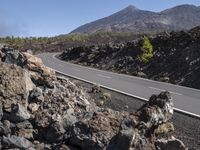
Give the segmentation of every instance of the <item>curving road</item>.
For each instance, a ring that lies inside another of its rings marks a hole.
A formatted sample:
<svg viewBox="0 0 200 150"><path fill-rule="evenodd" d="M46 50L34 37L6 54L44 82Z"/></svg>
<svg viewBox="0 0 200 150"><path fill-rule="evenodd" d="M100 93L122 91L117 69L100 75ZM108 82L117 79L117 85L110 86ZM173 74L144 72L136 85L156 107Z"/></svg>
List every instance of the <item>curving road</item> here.
<svg viewBox="0 0 200 150"><path fill-rule="evenodd" d="M171 92L176 110L195 116L200 118L200 90L184 87L166 83L149 80L131 76L114 73L106 71L98 70L93 68L85 67L78 65L73 64L59 60L59 59L55 58L56 53L43 53L36 56L40 57L45 65L55 70L56 71L81 80L101 85L104 87L138 98L145 100L147 100L153 93L156 94L160 93L162 91L167 90Z"/></svg>

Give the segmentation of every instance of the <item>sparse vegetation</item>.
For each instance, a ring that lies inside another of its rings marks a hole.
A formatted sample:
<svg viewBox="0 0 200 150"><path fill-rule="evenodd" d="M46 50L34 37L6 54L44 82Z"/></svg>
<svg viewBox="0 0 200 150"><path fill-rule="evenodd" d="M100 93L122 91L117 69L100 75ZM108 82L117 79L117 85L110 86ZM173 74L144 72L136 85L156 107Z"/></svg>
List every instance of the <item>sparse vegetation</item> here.
<svg viewBox="0 0 200 150"><path fill-rule="evenodd" d="M111 100L111 94L109 93L104 92L101 97L102 99L107 100Z"/></svg>
<svg viewBox="0 0 200 150"><path fill-rule="evenodd" d="M98 93L102 92L100 85L94 85L91 90L91 93Z"/></svg>
<svg viewBox="0 0 200 150"><path fill-rule="evenodd" d="M147 63L153 56L153 47L149 39L147 39L149 38L145 36L143 42L142 48L141 49L143 53L141 56L141 61L145 63Z"/></svg>
<svg viewBox="0 0 200 150"><path fill-rule="evenodd" d="M104 39L108 39L112 40L113 38L118 40L127 39L127 40L140 35L139 33L136 34L132 32L95 32L97 33L93 33L87 34L88 33L80 34L74 34L64 35L52 37L15 37L13 36L1 37L0 40L1 43L12 44L32 43L50 42L57 42L62 41L62 42L66 41L81 42L99 39L99 38Z"/></svg>
<svg viewBox="0 0 200 150"><path fill-rule="evenodd" d="M159 127L155 130L155 134L159 135L160 134L166 134L175 130L173 123L168 122L168 123L163 124L158 126Z"/></svg>
<svg viewBox="0 0 200 150"><path fill-rule="evenodd" d="M136 39L143 36L143 33L125 32L95 32L97 33L93 33L87 34L88 33L80 34L75 34L63 35L52 37L13 37L15 36L0 37L0 43L8 44L14 48L16 49L20 49L21 51L25 51L29 49L32 49L34 53L49 51L62 51L67 48L81 46L98 45L102 44L115 43L125 43ZM146 33L149 35L153 35L157 33L150 32L152 33Z"/></svg>

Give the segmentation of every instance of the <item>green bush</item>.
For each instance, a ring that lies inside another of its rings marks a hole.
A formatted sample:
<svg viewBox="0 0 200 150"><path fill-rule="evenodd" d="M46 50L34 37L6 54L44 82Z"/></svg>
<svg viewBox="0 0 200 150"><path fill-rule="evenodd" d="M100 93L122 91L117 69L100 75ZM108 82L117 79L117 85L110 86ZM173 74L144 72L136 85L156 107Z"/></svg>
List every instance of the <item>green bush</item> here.
<svg viewBox="0 0 200 150"><path fill-rule="evenodd" d="M142 45L141 49L143 53L142 53L141 57L140 57L142 62L147 63L153 56L153 47L149 39L147 39L149 38L145 36L143 41L143 45Z"/></svg>

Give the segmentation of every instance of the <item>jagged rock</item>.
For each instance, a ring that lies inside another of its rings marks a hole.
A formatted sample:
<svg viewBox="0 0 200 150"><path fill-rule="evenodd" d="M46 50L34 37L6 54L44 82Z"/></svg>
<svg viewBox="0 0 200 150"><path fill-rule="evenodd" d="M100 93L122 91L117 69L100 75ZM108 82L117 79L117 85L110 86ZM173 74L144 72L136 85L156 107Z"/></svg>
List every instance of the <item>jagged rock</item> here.
<svg viewBox="0 0 200 150"><path fill-rule="evenodd" d="M140 120L143 125L147 127L145 128L150 128L166 122L170 119L172 118L173 112L173 105L171 96L169 92L162 92L158 95L152 95L149 100L149 103L145 104L143 107L142 106L138 112L140 115Z"/></svg>
<svg viewBox="0 0 200 150"><path fill-rule="evenodd" d="M13 103L11 112L8 117L11 122L22 122L29 119L30 117L30 115L25 107L19 104L14 105Z"/></svg>
<svg viewBox="0 0 200 150"><path fill-rule="evenodd" d="M164 139L161 139L156 141L155 145L156 145L157 150L186 150L186 148L182 141L178 140L180 139L173 138L168 140Z"/></svg>
<svg viewBox="0 0 200 150"><path fill-rule="evenodd" d="M39 96L34 100L41 102L44 102L44 97L45 96L41 95Z"/></svg>
<svg viewBox="0 0 200 150"><path fill-rule="evenodd" d="M1 102L0 103L0 121L2 119L3 115L3 106Z"/></svg>
<svg viewBox="0 0 200 150"><path fill-rule="evenodd" d="M5 56L3 52L1 50L0 53L0 59L2 62L2 58Z"/></svg>
<svg viewBox="0 0 200 150"><path fill-rule="evenodd" d="M118 142L117 143L126 139L126 144L124 149L128 149L132 148L139 149L145 149L150 146L152 147L150 142L147 137L148 133L153 132L156 126L163 123L167 121L172 117L173 111L173 106L169 92L162 92L161 94L152 96L149 102L145 105L133 116L129 116L126 120L122 121L122 115L115 116L115 113L111 112L95 112L91 119L79 121L73 125L72 130L72 138L70 139L72 143L79 146L84 149L103 149L107 147L112 147L113 144L109 145L111 139L116 138ZM121 129L120 128L120 122L122 122ZM112 121L112 126L111 124Z"/></svg>
<svg viewBox="0 0 200 150"><path fill-rule="evenodd" d="M32 140L33 138L33 134L34 130L32 129L19 129L19 132L18 130L17 134L19 137L23 137L27 139Z"/></svg>
<svg viewBox="0 0 200 150"><path fill-rule="evenodd" d="M30 75L33 81L34 82L40 84L39 82L41 82L41 84L44 84L50 87L52 86L50 77L51 78L55 77L55 72L51 69L43 65L42 60L28 53L20 53L19 51L15 50L5 47L3 48L2 48L1 52L5 55L2 59L3 62L6 62L10 64L15 64L23 68L29 69L28 70Z"/></svg>
<svg viewBox="0 0 200 150"><path fill-rule="evenodd" d="M64 114L63 121L63 128L66 130L68 130L73 124L77 122L77 119L74 115L70 114L66 114L65 116Z"/></svg>
<svg viewBox="0 0 200 150"><path fill-rule="evenodd" d="M34 89L35 86L32 81L29 74L27 73L29 72L25 72L24 77L25 79L26 89L28 92Z"/></svg>
<svg viewBox="0 0 200 150"><path fill-rule="evenodd" d="M57 142L62 141L62 140L64 136L65 131L63 127L63 124L62 123L57 121L57 122L52 123L47 127L46 132L44 135L46 140L48 140L48 141L53 143Z"/></svg>
<svg viewBox="0 0 200 150"><path fill-rule="evenodd" d="M107 112L98 112L94 113L91 119L85 120L80 121L74 124L71 130L72 134L71 132L72 137L70 140L73 144L79 146L83 149L103 149L107 147L110 141L115 135L118 132L119 128L119 117L116 117L116 114Z"/></svg>
<svg viewBox="0 0 200 150"><path fill-rule="evenodd" d="M113 143L111 143L110 148L112 149L121 150L119 149L125 150L130 149L130 148L133 144L133 143L136 138L136 136L138 136L137 130L134 129L138 123L135 117L136 116L131 116L133 117L125 117L121 122L119 133L117 134Z"/></svg>
<svg viewBox="0 0 200 150"><path fill-rule="evenodd" d="M13 148L18 148L24 150L30 148L32 145L32 143L28 140L23 137L19 137L14 135L10 136L7 137L3 136L3 141L2 139L3 145L3 147L8 148L6 147Z"/></svg>
<svg viewBox="0 0 200 150"><path fill-rule="evenodd" d="M110 149L121 150L126 150L130 149L130 148L132 145L136 137L136 133L137 134L133 129L123 129L125 130L121 130L119 134L118 133L116 141L115 143L117 144L113 145L112 144L112 148Z"/></svg>
<svg viewBox="0 0 200 150"><path fill-rule="evenodd" d="M44 150L44 143L40 143L39 141L34 141L33 143L35 146L36 150Z"/></svg>
<svg viewBox="0 0 200 150"><path fill-rule="evenodd" d="M148 76L143 72L137 72L137 76L139 77L146 78Z"/></svg>
<svg viewBox="0 0 200 150"><path fill-rule="evenodd" d="M10 112L11 110L11 105L17 103L17 102L25 106L27 106L27 99L29 92L29 91L33 89L34 85L31 80L29 75L28 72L23 69L16 66L10 65L3 63L0 62L0 83L1 81L0 88L0 99L2 103L3 101L3 109L6 111ZM5 99L7 100L4 100Z"/></svg>
<svg viewBox="0 0 200 150"><path fill-rule="evenodd" d="M33 125L27 120L23 121L25 122L20 122L16 124L16 127L19 129L33 129Z"/></svg>
<svg viewBox="0 0 200 150"><path fill-rule="evenodd" d="M137 149L145 150L148 149L155 149L154 145L149 141L148 136L147 134L146 136L147 129L143 129L140 125L140 120L138 120L137 115L131 115L133 116L129 116L123 119L121 123L121 128L119 132L116 136L113 143L110 144L109 148L112 149L120 150ZM144 131L145 130L146 130L146 132Z"/></svg>
<svg viewBox="0 0 200 150"><path fill-rule="evenodd" d="M121 112L97 107L93 100L86 94L84 90L72 82L63 78L57 78L54 73L43 65L40 59L25 53L23 54L10 50L14 53L18 54L21 57L13 57L12 62L16 65L9 65L0 61L0 120L0 140L4 149L14 148L31 150L34 149L38 150L49 149L114 149L118 150L125 149L139 149L143 150L150 149L155 149L155 129L159 126L171 119L173 112L173 103L169 92L163 92L158 95L153 95L148 102L135 113ZM99 86L93 88L93 94L98 93L102 94L108 98L113 98L109 95L103 94ZM124 63L131 59L125 56ZM2 51L5 55L6 56L7 51ZM24 64L18 63L18 61L24 62ZM93 49L94 53L97 50Z"/></svg>
<svg viewBox="0 0 200 150"><path fill-rule="evenodd" d="M152 144L147 137L143 136L140 135L137 131L131 130L131 131L127 129L125 130L121 130L119 135L118 133L117 139L114 144L113 143L111 149L122 150L127 150L131 149L138 150L150 150L148 149L154 150L155 148L153 144L152 146Z"/></svg>
<svg viewBox="0 0 200 150"><path fill-rule="evenodd" d="M43 63L41 59L37 57L35 57L35 56L28 53L23 53L23 54L26 59L28 68L31 70L39 69L43 71L44 74L49 74L47 75L53 76L55 75L55 71L54 71L51 69L43 65Z"/></svg>
<svg viewBox="0 0 200 150"><path fill-rule="evenodd" d="M19 51L6 47L5 46L2 50L3 54L4 52L4 57L2 58L5 63L11 64L15 64L19 66L24 67L26 62L24 57L23 56Z"/></svg>
<svg viewBox="0 0 200 150"><path fill-rule="evenodd" d="M43 97L42 99L43 95L43 92L41 88L37 87L35 87L31 92L30 90L30 94L29 97L30 101L43 101Z"/></svg>
<svg viewBox="0 0 200 150"><path fill-rule="evenodd" d="M31 105L30 103L28 107L29 109L32 113L36 112L39 108L39 104L38 106L36 103L31 103Z"/></svg>
<svg viewBox="0 0 200 150"><path fill-rule="evenodd" d="M0 121L0 134L1 136L4 135L6 136L10 134L11 132L10 126L11 128L10 123L8 120L4 120L2 124Z"/></svg>

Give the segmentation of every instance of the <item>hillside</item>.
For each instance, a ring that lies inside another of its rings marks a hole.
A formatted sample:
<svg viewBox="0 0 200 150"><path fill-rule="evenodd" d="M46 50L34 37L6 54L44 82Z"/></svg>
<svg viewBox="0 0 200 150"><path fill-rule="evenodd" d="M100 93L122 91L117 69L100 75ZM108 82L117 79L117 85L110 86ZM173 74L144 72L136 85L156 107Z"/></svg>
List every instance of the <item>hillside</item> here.
<svg viewBox="0 0 200 150"><path fill-rule="evenodd" d="M77 47L68 49L60 55L61 59L75 63L94 67L106 70L138 76L155 80L163 81L186 86L196 88L200 88L200 78L199 80L200 72L200 40L200 27L196 27L187 32L183 31L177 32L167 32L159 34L155 37L149 37L150 42L149 44L153 46L152 58L149 58L146 63L142 58L145 52L142 48L144 44L144 38L140 38L132 42L125 44L116 44L93 46Z"/></svg>
<svg viewBox="0 0 200 150"><path fill-rule="evenodd" d="M95 21L81 26L78 28L72 31L71 33L75 34L76 33L86 33L103 32L107 31L111 32L127 32L129 31L137 33L145 32L149 33L150 32L156 32L166 30L175 30L190 29L198 25L200 25L200 7L199 7L192 5L182 5L159 12L153 12L149 11L141 10L131 5L126 8L114 14L104 18Z"/></svg>

